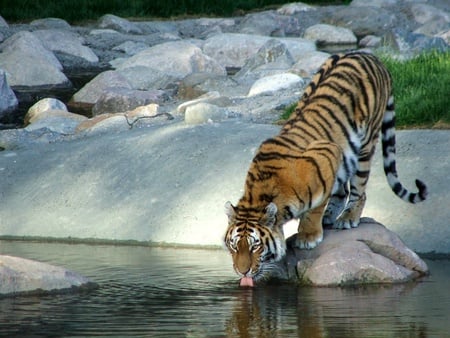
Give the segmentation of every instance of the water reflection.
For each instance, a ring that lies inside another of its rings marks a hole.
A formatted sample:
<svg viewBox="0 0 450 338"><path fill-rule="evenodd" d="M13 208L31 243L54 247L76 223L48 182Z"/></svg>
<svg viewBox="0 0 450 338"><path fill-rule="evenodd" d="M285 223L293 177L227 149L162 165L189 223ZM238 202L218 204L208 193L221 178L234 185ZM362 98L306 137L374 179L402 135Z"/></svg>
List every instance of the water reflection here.
<svg viewBox="0 0 450 338"><path fill-rule="evenodd" d="M225 251L205 250L49 244L0 241L0 252L62 265L88 276L100 285L99 289L72 294L8 298L0 299L0 336L93 336L98 335L158 337L410 337L445 337L450 331L450 296L447 291L450 269L450 261L427 261L432 274L421 282L397 285L350 288L311 288L279 283L250 289L240 288L231 266L230 258Z"/></svg>

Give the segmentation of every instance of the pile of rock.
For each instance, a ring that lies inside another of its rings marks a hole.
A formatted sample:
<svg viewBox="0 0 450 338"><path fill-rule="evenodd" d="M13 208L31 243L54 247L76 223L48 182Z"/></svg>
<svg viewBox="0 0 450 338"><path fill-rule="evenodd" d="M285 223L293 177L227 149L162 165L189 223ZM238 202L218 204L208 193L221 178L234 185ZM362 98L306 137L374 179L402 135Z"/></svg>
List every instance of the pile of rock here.
<svg viewBox="0 0 450 338"><path fill-rule="evenodd" d="M154 21L134 22L111 15L102 16L93 26L71 26L64 20L53 18L35 20L29 24L9 25L0 17L0 121L12 121L22 118L17 111L18 101L11 89L20 94L25 89L64 88L72 90L73 96L64 108L60 101L48 105L41 115L34 109L33 118L25 117L25 123L39 124L33 130L46 127L53 132L73 135L95 127L99 130L130 128L130 120L125 116L138 107L143 107L138 114L140 124L164 120L170 117L184 119L189 123L199 123L239 116L248 121L273 122L287 106L296 101L311 76L330 54L323 50L358 48L382 48L405 58L429 49L448 50L450 39L450 6L446 1L366 0L355 0L348 6L315 7L299 3L288 4L278 9L253 13L240 17L217 19L205 18L174 21ZM82 88L75 88L69 78L72 73L94 72L99 74ZM85 120L79 114L92 118L89 123L77 125ZM105 114L101 119L94 117Z"/></svg>

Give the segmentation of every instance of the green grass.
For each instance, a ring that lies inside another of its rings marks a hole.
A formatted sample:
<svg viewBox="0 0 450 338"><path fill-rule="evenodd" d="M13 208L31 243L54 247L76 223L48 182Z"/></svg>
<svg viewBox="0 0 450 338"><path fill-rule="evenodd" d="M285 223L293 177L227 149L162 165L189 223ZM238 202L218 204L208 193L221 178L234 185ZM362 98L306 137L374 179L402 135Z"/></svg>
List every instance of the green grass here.
<svg viewBox="0 0 450 338"><path fill-rule="evenodd" d="M396 111L396 126L402 128L427 128L435 126L450 127L450 52L441 52L433 51L421 54L414 58L406 61L400 61L386 55L381 55L380 58L392 74L393 81ZM280 119L284 120L288 118L295 108L296 102L286 108Z"/></svg>
<svg viewBox="0 0 450 338"><path fill-rule="evenodd" d="M0 15L8 22L26 22L37 18L54 17L64 19L71 23L97 19L104 14L113 14L126 18L143 18L156 17L167 18L181 16L197 16L201 15L214 16L230 16L240 13L282 4L291 2L284 0L223 0L219 1L203 0L57 0L0 0ZM337 4L347 3L351 0L306 0L305 3L316 4Z"/></svg>

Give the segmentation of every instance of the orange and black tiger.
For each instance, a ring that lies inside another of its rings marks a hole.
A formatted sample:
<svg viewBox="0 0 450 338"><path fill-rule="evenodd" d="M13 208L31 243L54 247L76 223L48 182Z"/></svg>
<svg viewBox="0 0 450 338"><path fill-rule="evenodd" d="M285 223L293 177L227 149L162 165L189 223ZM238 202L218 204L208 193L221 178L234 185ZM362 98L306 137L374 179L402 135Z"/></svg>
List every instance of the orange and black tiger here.
<svg viewBox="0 0 450 338"><path fill-rule="evenodd" d="M399 182L396 168L395 153L395 115L391 76L383 64L372 54L360 52L351 52L346 54L331 56L315 75L305 91L294 112L282 128L278 135L263 142L252 161L246 178L244 194L235 207L228 201L226 207L229 222L224 241L232 256L234 268L246 285L265 276L271 267L271 263L278 261L285 255L286 247L282 225L292 219L299 219L298 233L294 245L299 248L315 248L323 239L323 224L343 230L358 226L366 198L365 191L369 176L371 159L381 130L385 176L393 192L402 199L411 203L416 203L427 199L427 186L419 180L415 180L419 192L411 193Z"/></svg>

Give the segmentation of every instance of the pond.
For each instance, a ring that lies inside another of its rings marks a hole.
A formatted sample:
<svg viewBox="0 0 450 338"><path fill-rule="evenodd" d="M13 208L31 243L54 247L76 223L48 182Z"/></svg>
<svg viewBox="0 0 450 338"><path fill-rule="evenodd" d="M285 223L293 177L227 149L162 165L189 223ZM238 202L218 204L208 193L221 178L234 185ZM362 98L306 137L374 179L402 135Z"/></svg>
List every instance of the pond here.
<svg viewBox="0 0 450 338"><path fill-rule="evenodd" d="M66 267L90 278L100 286L96 289L67 294L0 298L0 336L50 337L54 336L181 337L355 337L448 337L450 333L450 260L426 260L432 274L416 283L364 287L324 288L305 287L281 283L262 286L251 289L238 287L238 280L231 268L231 259L226 252L219 250L47 243L12 241L0 241L0 253L38 260Z"/></svg>

